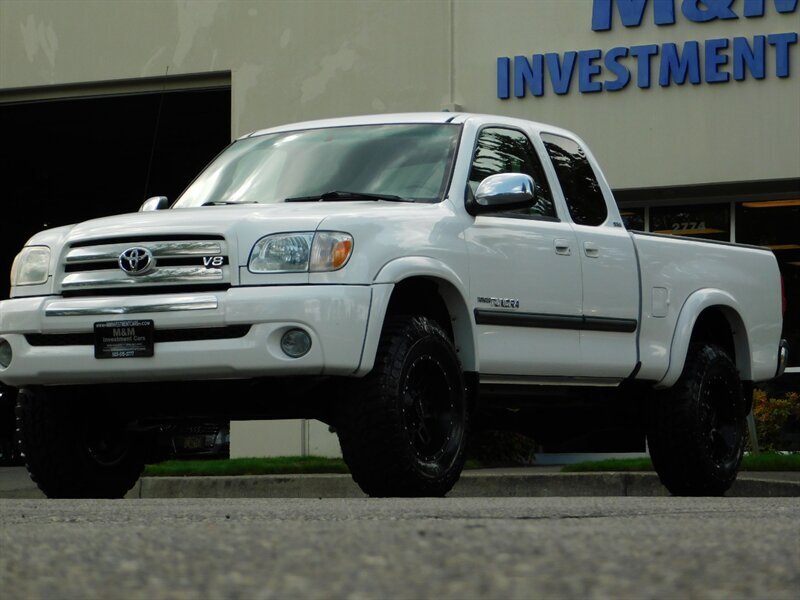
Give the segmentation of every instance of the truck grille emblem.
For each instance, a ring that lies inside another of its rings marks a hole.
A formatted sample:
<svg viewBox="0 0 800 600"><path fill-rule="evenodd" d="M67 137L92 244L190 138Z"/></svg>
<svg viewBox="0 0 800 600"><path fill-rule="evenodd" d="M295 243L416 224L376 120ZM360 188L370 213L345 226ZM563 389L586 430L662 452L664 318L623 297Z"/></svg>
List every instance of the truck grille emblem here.
<svg viewBox="0 0 800 600"><path fill-rule="evenodd" d="M119 257L118 263L121 269L126 273L134 276L143 275L151 271L155 266L155 260L150 250L142 247L134 247L125 250Z"/></svg>

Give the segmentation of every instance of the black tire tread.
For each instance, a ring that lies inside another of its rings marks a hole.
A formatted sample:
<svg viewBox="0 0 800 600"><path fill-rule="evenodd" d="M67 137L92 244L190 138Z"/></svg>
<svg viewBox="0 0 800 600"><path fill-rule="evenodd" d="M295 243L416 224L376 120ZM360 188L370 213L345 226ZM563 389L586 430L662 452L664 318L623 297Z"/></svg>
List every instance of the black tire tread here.
<svg viewBox="0 0 800 600"><path fill-rule="evenodd" d="M93 462L84 445L80 420L81 410L68 401L52 397L44 388L34 390L22 389L18 394L15 412L20 450L31 478L48 498L121 498L138 480L144 468L144 461L138 448L133 447L124 460L113 467L101 467Z"/></svg>
<svg viewBox="0 0 800 600"><path fill-rule="evenodd" d="M712 468L701 447L698 413L698 400L703 375L712 363L718 363L730 371L730 376L739 382L735 365L725 350L715 344L691 342L684 369L679 379L672 388L654 393L651 399L651 410L648 432L649 449L652 461L662 483L673 495L686 496L721 496L728 490L735 480L743 452L743 437L735 467L724 470ZM742 436L744 425L744 399L742 394L741 402L742 412L741 418Z"/></svg>
<svg viewBox="0 0 800 600"><path fill-rule="evenodd" d="M457 481L463 467L467 433L465 424L464 440L452 467L439 479L421 477L407 459L407 442L400 424L402 420L401 410L393 398L390 382L399 380L404 366L404 358L418 336L434 336L446 343L459 367L460 384L463 392L463 379L460 375L460 364L451 343L443 330L436 322L426 318L400 315L388 318L383 329L373 370L364 378L345 387L346 398L342 399L340 425L337 429L343 456L351 471L353 478L366 494L379 497L399 496L416 497L443 497Z"/></svg>

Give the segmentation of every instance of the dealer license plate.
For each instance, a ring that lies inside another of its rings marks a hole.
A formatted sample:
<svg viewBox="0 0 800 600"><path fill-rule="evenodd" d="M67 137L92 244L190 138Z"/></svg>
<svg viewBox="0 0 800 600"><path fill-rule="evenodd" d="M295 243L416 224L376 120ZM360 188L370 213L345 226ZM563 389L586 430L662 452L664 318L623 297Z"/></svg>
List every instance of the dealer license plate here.
<svg viewBox="0 0 800 600"><path fill-rule="evenodd" d="M153 320L128 320L126 321L117 321L99 322L94 324L95 352L95 358L101 359L110 358L121 358L150 357L154 355L154 345L153 340L154 324Z"/></svg>

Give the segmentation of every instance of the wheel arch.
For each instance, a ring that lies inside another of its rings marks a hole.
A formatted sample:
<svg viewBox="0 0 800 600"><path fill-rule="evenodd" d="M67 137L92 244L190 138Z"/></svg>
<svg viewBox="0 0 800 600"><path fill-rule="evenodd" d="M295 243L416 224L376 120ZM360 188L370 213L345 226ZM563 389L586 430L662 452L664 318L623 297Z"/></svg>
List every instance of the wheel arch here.
<svg viewBox="0 0 800 600"><path fill-rule="evenodd" d="M472 320L466 299L466 285L451 268L437 260L425 257L403 257L387 263L375 277L373 300L364 350L358 374L365 374L372 369L383 324L389 315L405 313L423 315L436 320L452 339L464 371L477 371L477 358Z"/></svg>
<svg viewBox="0 0 800 600"><path fill-rule="evenodd" d="M737 301L727 292L716 289L703 289L695 292L689 296L681 309L674 332L671 346L669 366L665 375L657 384L656 388L668 388L675 384L682 373L691 342L700 339L715 343L730 353L736 365L741 380L748 381L752 379L750 343L747 328L742 316L742 311Z"/></svg>

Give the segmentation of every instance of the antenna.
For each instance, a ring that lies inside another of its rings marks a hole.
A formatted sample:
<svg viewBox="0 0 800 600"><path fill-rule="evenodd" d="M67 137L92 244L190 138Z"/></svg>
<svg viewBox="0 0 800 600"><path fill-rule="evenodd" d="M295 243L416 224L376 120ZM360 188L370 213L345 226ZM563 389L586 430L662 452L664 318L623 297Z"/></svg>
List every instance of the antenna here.
<svg viewBox="0 0 800 600"><path fill-rule="evenodd" d="M166 82L169 66L167 65L164 76L162 86L161 96L160 96L151 149L146 175L145 184L143 192L143 199L147 198L149 183L152 167L159 129L161 115L165 93Z"/></svg>

